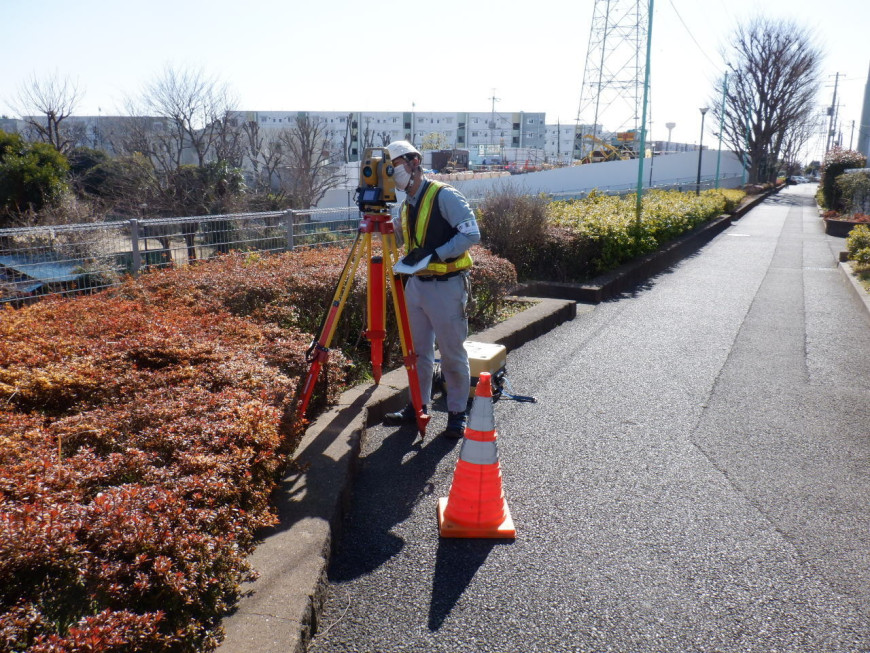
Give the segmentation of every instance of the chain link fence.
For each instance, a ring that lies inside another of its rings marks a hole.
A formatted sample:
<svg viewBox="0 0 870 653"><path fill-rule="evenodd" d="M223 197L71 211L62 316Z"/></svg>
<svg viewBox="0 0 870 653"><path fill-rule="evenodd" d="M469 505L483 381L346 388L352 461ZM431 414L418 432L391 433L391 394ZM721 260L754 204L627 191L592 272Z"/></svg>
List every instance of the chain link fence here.
<svg viewBox="0 0 870 653"><path fill-rule="evenodd" d="M22 304L47 295L93 292L119 283L123 277L150 269L191 263L233 251L283 252L302 247L351 244L356 235L360 217L357 207L319 209L154 219L132 219L123 221L32 227L0 230L0 303Z"/></svg>

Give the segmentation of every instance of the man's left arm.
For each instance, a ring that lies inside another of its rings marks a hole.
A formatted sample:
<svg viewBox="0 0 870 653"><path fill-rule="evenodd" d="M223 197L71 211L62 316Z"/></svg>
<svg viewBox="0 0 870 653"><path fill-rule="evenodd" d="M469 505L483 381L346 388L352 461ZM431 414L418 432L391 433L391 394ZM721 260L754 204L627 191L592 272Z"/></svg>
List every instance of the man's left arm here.
<svg viewBox="0 0 870 653"><path fill-rule="evenodd" d="M436 253L442 261L460 256L473 245L480 241L480 232L476 218L465 197L457 190L449 186L441 189L438 195L439 208L443 217L447 220L450 225L457 229L457 233L446 243L436 248Z"/></svg>

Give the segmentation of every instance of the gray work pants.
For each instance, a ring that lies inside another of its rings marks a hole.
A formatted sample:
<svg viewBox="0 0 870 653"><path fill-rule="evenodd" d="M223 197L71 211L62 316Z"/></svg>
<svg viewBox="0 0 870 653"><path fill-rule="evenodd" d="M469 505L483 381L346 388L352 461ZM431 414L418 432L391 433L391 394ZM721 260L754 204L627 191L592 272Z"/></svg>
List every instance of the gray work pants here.
<svg viewBox="0 0 870 653"><path fill-rule="evenodd" d="M412 276L406 284L406 301L414 349L417 355L417 369L423 403L431 403L435 343L436 338L441 360L441 366L447 391L447 409L451 412L462 412L466 410L470 387L470 368L467 354L463 343L467 339L468 325L465 310L468 299L463 275L458 275L448 279L424 281Z"/></svg>

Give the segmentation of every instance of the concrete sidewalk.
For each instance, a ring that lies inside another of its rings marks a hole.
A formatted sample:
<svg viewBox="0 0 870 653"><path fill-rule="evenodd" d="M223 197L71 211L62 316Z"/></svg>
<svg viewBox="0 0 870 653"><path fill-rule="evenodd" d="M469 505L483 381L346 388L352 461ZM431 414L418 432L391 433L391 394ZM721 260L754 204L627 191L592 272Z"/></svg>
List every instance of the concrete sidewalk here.
<svg viewBox="0 0 870 653"><path fill-rule="evenodd" d="M299 448L296 467L284 480L276 496L280 524L264 535L263 542L251 556L251 563L261 574L259 579L250 585L236 612L224 621L226 638L220 650L235 652L304 651L313 631L317 630L327 585L326 573L335 538L339 537L343 514L351 492L355 465L366 428L378 423L383 414L403 405L407 378L403 368L384 375L380 386L356 388L342 395L340 404L322 416L311 426ZM722 219L680 240L656 255L624 267L593 284L580 287L537 285L533 291L568 299L534 299L535 305L521 314L483 333L472 336L475 340L505 344L510 351L536 338L575 316L577 311L593 311L594 303L574 304L579 295L591 303L613 296L692 253L731 224L731 219ZM831 256L837 256L837 241L830 240ZM855 287L855 298L861 298L861 288Z"/></svg>

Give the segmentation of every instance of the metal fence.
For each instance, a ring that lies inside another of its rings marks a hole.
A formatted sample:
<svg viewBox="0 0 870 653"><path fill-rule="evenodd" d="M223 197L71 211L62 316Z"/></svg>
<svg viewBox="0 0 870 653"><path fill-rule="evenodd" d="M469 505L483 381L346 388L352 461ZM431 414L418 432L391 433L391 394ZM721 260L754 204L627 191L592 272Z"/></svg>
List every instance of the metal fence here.
<svg viewBox="0 0 870 653"><path fill-rule="evenodd" d="M124 276L145 270L189 263L232 251L257 251L276 252L321 245L347 245L354 239L359 225L359 210L355 207L337 209L270 212L155 219L133 219L121 221L21 228L0 230L0 303L23 303L45 295L93 292L119 283Z"/></svg>
<svg viewBox="0 0 870 653"><path fill-rule="evenodd" d="M119 283L124 276L150 269L186 264L233 251L283 252L297 248L325 245L349 245L356 236L360 218L358 207L352 206L335 209L315 209L155 219L131 219L121 221L34 227L0 230L0 303L20 304L47 295L93 292ZM694 190L695 179L685 179L658 186L663 189ZM613 186L595 190L614 195L634 192L634 188ZM572 199L586 197L587 192L551 194L549 199ZM714 179L702 179L701 188L713 187ZM476 209L484 200L477 198L468 201ZM722 187L737 185L734 179L723 180Z"/></svg>

